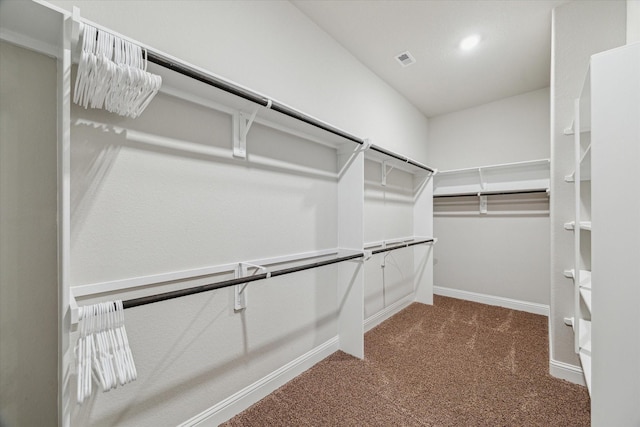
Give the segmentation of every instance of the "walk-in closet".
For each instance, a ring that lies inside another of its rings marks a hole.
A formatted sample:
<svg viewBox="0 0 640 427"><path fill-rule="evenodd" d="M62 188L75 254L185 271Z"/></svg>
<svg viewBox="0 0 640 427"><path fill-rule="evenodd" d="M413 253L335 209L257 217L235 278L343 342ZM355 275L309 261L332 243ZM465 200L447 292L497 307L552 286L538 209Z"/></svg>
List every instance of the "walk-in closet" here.
<svg viewBox="0 0 640 427"><path fill-rule="evenodd" d="M640 0L378 1L265 0L181 1L0 0L0 426L7 426L526 425L634 426L640 423L640 336L636 332L638 236L633 225L640 201L632 187L640 142Z"/></svg>

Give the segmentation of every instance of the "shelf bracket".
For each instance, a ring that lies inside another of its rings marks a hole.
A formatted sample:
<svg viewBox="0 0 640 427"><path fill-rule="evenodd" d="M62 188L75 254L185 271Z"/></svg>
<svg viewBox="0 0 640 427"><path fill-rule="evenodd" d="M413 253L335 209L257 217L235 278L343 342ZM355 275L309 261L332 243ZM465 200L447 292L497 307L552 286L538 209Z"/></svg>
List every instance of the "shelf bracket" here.
<svg viewBox="0 0 640 427"><path fill-rule="evenodd" d="M478 194L479 198L479 213L482 214L487 214L487 196L485 195L481 195L480 193Z"/></svg>
<svg viewBox="0 0 640 427"><path fill-rule="evenodd" d="M246 309L248 301L247 289L248 283L245 283L234 286L234 311L238 312ZM248 268L256 268L253 274L255 274L259 271L265 273L267 278L269 278L271 274L266 267L245 262L240 262L235 269L235 278L239 278L248 276Z"/></svg>
<svg viewBox="0 0 640 427"><path fill-rule="evenodd" d="M371 139L367 138L365 138L361 147L354 152L356 154L360 152L366 151L370 148L372 144Z"/></svg>
<svg viewBox="0 0 640 427"><path fill-rule="evenodd" d="M252 113L246 113L241 111L233 114L233 157L246 158L246 139L249 131L256 117L259 107L256 107ZM270 108L271 100L266 108Z"/></svg>
<svg viewBox="0 0 640 427"><path fill-rule="evenodd" d="M390 166L388 170L387 167L388 162L385 160L383 161L382 162L382 176L381 185L386 187L387 183L387 177L390 172L394 169L394 166Z"/></svg>

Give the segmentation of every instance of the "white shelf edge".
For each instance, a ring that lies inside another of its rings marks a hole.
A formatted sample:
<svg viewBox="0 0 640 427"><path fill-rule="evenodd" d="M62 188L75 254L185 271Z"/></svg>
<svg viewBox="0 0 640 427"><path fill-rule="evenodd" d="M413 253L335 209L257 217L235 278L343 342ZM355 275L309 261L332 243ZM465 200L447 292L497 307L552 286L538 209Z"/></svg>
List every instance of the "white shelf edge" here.
<svg viewBox="0 0 640 427"><path fill-rule="evenodd" d="M535 159L537 160L532 160L499 164L482 166L439 171L438 172L439 175L443 175L478 171L478 169L486 170L491 169L495 169L521 166L540 165L550 164L550 159Z"/></svg>

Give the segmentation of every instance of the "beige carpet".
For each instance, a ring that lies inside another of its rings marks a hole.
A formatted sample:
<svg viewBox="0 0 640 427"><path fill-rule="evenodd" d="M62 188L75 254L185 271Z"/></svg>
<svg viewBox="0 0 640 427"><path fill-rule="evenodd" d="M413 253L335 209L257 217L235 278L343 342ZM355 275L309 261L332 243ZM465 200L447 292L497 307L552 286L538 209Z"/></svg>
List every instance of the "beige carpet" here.
<svg viewBox="0 0 640 427"><path fill-rule="evenodd" d="M590 402L586 388L548 376L548 342L547 317L449 298L436 296L434 306L415 303L365 335L365 360L356 359L341 352L335 353L248 409L227 422L226 426L530 426L590 426Z"/></svg>

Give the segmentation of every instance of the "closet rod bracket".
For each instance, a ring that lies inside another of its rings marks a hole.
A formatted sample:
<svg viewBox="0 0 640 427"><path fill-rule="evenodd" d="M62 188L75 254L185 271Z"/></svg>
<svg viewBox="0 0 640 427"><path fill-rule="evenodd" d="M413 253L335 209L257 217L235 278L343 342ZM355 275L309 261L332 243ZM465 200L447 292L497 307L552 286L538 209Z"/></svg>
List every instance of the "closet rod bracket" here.
<svg viewBox="0 0 640 427"><path fill-rule="evenodd" d="M259 110L260 106L256 106L250 114L242 111L233 114L233 153L234 157L246 159L246 138ZM266 108L271 108L272 102L269 98Z"/></svg>
<svg viewBox="0 0 640 427"><path fill-rule="evenodd" d="M387 183L387 177L390 172L394 169L394 166L390 166L388 169L387 163L388 165L388 161L384 160L382 162L382 174L381 185L386 187Z"/></svg>
<svg viewBox="0 0 640 427"><path fill-rule="evenodd" d="M267 267L246 262L241 262L236 266L235 273L235 278L247 277L249 268L254 268L255 270L252 275L254 275L259 272L265 276L265 278L271 278L271 273ZM242 283L234 286L234 311L237 312L246 309L248 300L247 290L248 282L246 283Z"/></svg>

